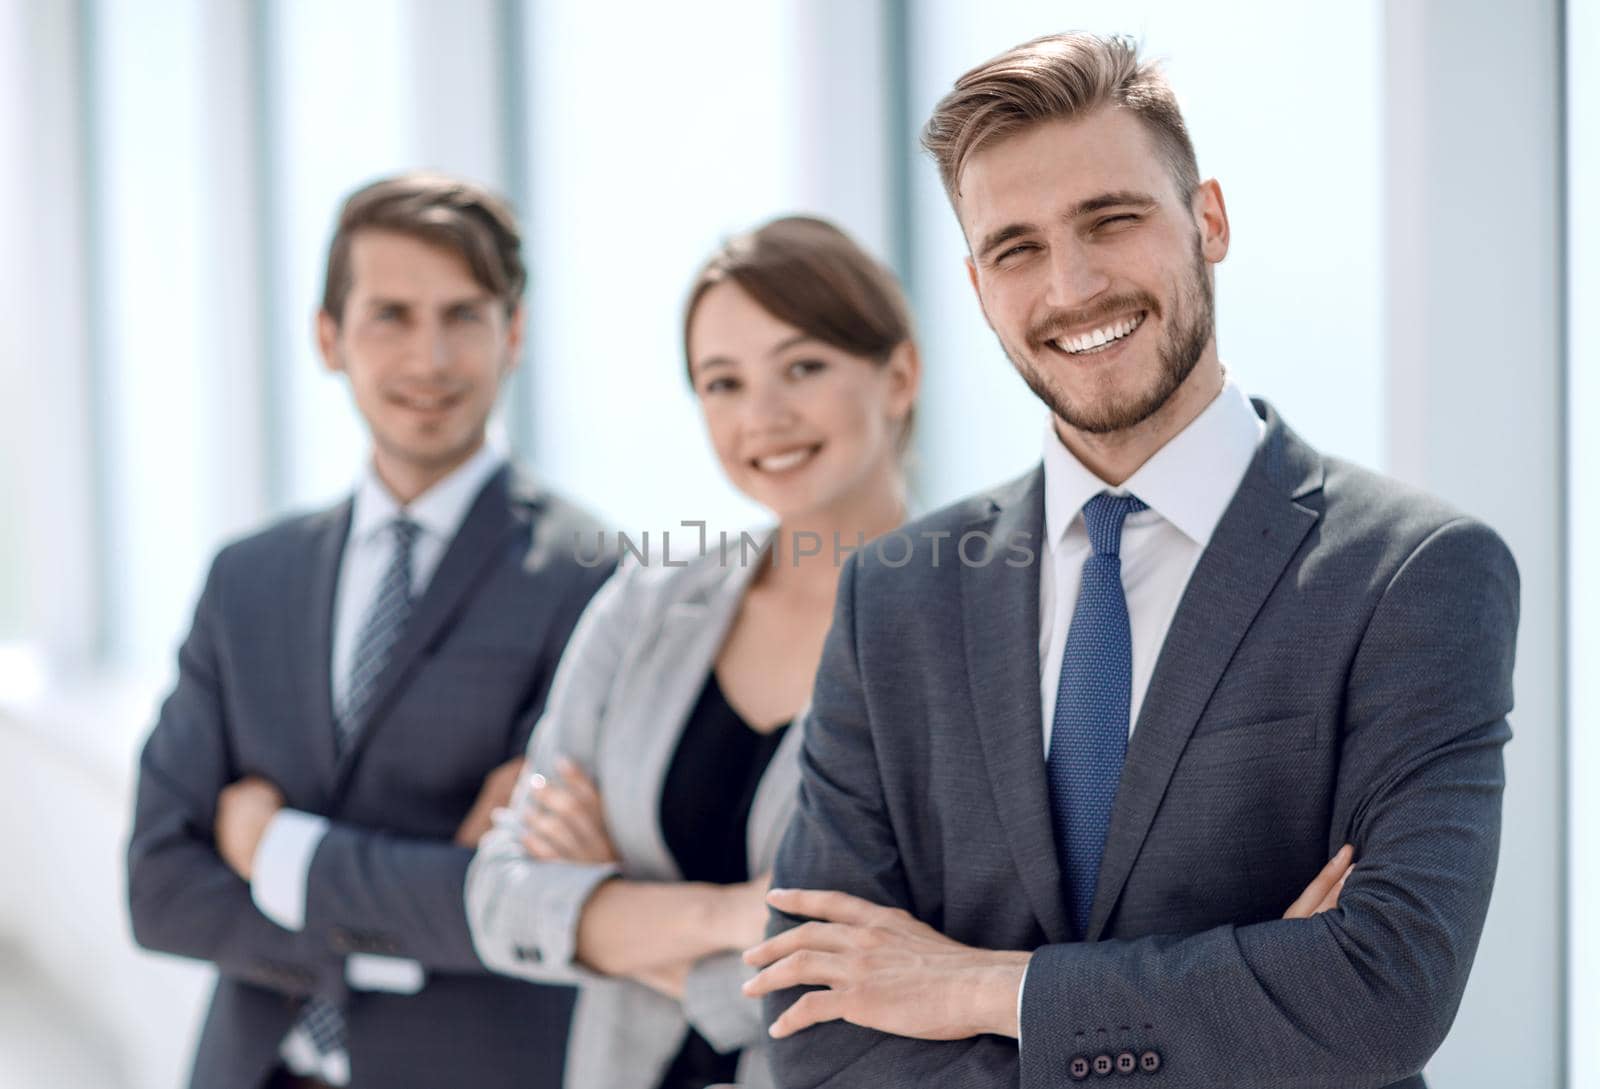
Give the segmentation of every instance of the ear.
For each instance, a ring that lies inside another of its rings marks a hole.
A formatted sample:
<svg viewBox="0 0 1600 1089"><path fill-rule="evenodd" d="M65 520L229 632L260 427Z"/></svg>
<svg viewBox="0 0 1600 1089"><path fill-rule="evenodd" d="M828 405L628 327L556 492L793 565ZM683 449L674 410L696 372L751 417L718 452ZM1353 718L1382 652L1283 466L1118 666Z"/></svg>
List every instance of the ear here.
<svg viewBox="0 0 1600 1089"><path fill-rule="evenodd" d="M340 328L336 320L324 309L319 309L315 317L315 339L326 370L332 373L343 372L345 368L338 347Z"/></svg>
<svg viewBox="0 0 1600 1089"><path fill-rule="evenodd" d="M919 349L914 341L908 338L892 350L885 366L890 384L889 405L891 417L899 422L905 420L914 406L920 386L922 368Z"/></svg>
<svg viewBox="0 0 1600 1089"><path fill-rule="evenodd" d="M1224 259L1228 251L1230 239L1230 229L1223 195L1219 183L1214 179L1209 179L1198 186L1191 200L1191 211L1200 234L1202 255L1209 264L1218 264Z"/></svg>
<svg viewBox="0 0 1600 1089"><path fill-rule="evenodd" d="M526 306L520 302L508 317L506 335L507 362L504 372L505 376L511 374L520 364L524 339Z"/></svg>

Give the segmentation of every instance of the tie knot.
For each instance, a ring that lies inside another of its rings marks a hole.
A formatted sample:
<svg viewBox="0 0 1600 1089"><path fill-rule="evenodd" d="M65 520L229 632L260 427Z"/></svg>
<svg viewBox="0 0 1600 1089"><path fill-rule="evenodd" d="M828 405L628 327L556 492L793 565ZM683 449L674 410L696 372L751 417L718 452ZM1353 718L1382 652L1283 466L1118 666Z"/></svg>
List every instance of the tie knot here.
<svg viewBox="0 0 1600 1089"><path fill-rule="evenodd" d="M1103 492L1091 498L1082 509L1087 531L1093 551L1097 555L1119 556L1121 534L1124 520L1128 515L1147 509L1147 505L1132 495L1118 496Z"/></svg>
<svg viewBox="0 0 1600 1089"><path fill-rule="evenodd" d="M415 542L421 531L421 525L403 515L399 515L390 524L396 547L399 553L409 556Z"/></svg>

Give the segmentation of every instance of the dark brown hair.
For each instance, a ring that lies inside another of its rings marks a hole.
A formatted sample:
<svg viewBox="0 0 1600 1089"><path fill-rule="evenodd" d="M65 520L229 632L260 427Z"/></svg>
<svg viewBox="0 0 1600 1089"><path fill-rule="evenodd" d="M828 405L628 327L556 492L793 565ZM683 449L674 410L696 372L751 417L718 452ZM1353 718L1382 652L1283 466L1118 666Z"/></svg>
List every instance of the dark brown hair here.
<svg viewBox="0 0 1600 1089"><path fill-rule="evenodd" d="M788 216L773 220L726 243L705 262L692 284L684 310L683 326L685 367L690 368L690 330L697 307L712 286L732 281L772 316L813 338L850 353L884 364L895 348L913 336L909 308L895 275L835 225L810 216Z"/></svg>
<svg viewBox="0 0 1600 1089"><path fill-rule="evenodd" d="M970 158L978 149L1037 123L1081 116L1105 104L1131 111L1150 131L1182 198L1188 199L1200 182L1196 158L1176 97L1156 63L1140 59L1137 46L1130 38L1077 32L1040 37L1007 51L968 71L936 106L922 133L922 144L935 160L948 197L956 203L961 173Z"/></svg>
<svg viewBox="0 0 1600 1089"><path fill-rule="evenodd" d="M520 251L521 238L514 214L506 201L477 183L438 174L415 172L378 180L352 193L343 205L329 249L322 308L337 323L342 321L344 306L351 286L350 249L355 234L368 229L398 232L456 253L467 263L475 280L502 303L508 316L518 308L527 279Z"/></svg>

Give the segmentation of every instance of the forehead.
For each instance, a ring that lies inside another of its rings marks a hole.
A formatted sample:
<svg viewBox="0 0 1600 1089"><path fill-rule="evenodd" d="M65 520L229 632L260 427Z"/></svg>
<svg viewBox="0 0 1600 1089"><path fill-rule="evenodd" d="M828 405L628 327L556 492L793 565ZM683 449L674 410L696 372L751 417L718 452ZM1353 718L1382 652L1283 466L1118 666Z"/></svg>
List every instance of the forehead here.
<svg viewBox="0 0 1600 1089"><path fill-rule="evenodd" d="M725 356L733 358L763 356L775 346L798 335L801 331L769 313L733 281L722 281L707 290L696 307L689 328L689 342L692 358L698 360L715 356Z"/></svg>
<svg viewBox="0 0 1600 1089"><path fill-rule="evenodd" d="M483 294L486 289L476 281L465 258L454 250L405 234L388 230L365 229L352 236L350 251L351 293L398 297L448 293L459 295Z"/></svg>
<svg viewBox="0 0 1600 1089"><path fill-rule="evenodd" d="M1146 125L1126 109L1105 106L1083 117L1039 123L986 146L970 156L958 180L957 212L970 246L996 229L1014 224L1041 224L1081 201L1107 192L1141 191L1167 198L1175 196L1169 172Z"/></svg>

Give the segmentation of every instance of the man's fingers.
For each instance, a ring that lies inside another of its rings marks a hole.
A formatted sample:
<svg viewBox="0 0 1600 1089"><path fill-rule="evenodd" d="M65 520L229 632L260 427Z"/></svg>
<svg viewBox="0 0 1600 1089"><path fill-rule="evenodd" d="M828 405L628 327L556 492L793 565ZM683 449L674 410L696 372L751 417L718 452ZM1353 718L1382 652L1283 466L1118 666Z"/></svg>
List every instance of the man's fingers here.
<svg viewBox="0 0 1600 1089"><path fill-rule="evenodd" d="M1284 918L1307 918L1318 910L1317 906L1327 897L1347 871L1352 863L1354 852L1353 845L1346 844L1335 854L1284 914Z"/></svg>
<svg viewBox="0 0 1600 1089"><path fill-rule="evenodd" d="M803 985L824 986L837 986L848 978L847 968L843 960L836 954L809 949L802 949L775 962L742 985L743 993L751 998L760 997L775 991Z"/></svg>
<svg viewBox="0 0 1600 1089"><path fill-rule="evenodd" d="M1313 914L1318 914L1338 907L1340 896L1350 875L1353 871L1353 866L1346 870L1339 880L1314 910Z"/></svg>
<svg viewBox="0 0 1600 1089"><path fill-rule="evenodd" d="M888 909L851 895L835 891L794 889L772 889L767 893L766 902L776 909L789 915L854 925L868 925L882 920Z"/></svg>
<svg viewBox="0 0 1600 1089"><path fill-rule="evenodd" d="M843 1016L843 1001L839 993L831 990L819 990L805 993L783 1013L769 1028L769 1035L775 1039L782 1039L815 1024L838 1019Z"/></svg>
<svg viewBox="0 0 1600 1089"><path fill-rule="evenodd" d="M760 943L743 954L744 962L755 967L763 967L803 949L837 952L849 947L849 928L840 925L813 921L794 927Z"/></svg>

